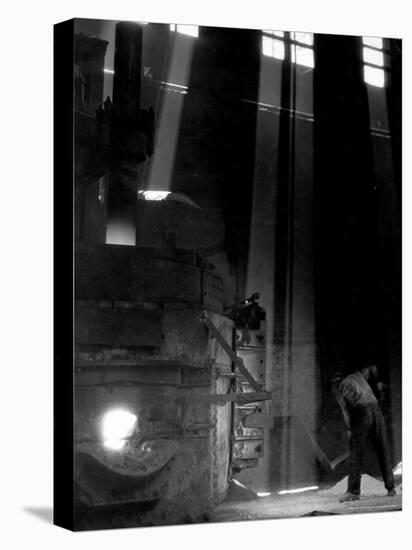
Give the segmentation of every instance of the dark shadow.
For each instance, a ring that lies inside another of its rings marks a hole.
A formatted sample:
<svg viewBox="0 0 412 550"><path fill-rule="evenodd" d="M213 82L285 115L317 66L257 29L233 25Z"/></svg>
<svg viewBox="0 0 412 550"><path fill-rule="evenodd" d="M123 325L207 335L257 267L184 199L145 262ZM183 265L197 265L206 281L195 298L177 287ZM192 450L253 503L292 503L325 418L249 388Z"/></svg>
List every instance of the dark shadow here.
<svg viewBox="0 0 412 550"><path fill-rule="evenodd" d="M302 515L299 517L313 517L318 516L335 515L339 515L339 513L337 512L319 511L315 510L313 511Z"/></svg>
<svg viewBox="0 0 412 550"><path fill-rule="evenodd" d="M25 511L25 512L37 517L41 520L45 521L46 523L53 524L53 508L51 507L26 507L22 509Z"/></svg>

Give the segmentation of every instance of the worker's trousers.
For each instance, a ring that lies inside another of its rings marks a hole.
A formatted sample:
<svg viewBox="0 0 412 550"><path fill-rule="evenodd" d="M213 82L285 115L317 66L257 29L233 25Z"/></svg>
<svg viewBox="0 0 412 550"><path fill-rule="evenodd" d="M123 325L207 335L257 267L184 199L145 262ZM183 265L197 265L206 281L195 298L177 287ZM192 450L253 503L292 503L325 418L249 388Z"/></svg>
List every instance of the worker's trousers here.
<svg viewBox="0 0 412 550"><path fill-rule="evenodd" d="M377 455L385 487L388 491L394 488L394 480L389 450L385 423L383 415L378 403L375 403L353 408L350 415L351 430L350 443L350 471L348 481L348 492L360 495L362 464L366 440L371 439Z"/></svg>

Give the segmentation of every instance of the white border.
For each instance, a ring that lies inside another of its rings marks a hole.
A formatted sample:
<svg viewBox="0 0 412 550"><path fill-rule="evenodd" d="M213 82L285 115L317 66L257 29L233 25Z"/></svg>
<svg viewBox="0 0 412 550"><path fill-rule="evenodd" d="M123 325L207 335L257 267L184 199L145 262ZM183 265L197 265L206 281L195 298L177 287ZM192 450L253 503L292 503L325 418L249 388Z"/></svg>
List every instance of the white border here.
<svg viewBox="0 0 412 550"><path fill-rule="evenodd" d="M3 8L0 38L2 42L0 122L2 143L0 218L1 228L1 345L0 420L1 450L0 543L3 548L91 548L136 547L144 544L151 548L206 548L238 545L242 547L325 548L359 548L363 543L375 549L407 546L410 535L407 524L410 513L409 498L404 497L404 513L252 522L243 523L108 531L73 534L52 526L25 511L27 507L51 507L52 496L52 169L52 24L73 17L81 17L188 23L257 28L273 28L332 33L404 37L404 58L409 60L408 47L409 37L407 3L403 0L348 0L344 1L290 0L285 3L255 0L247 3L215 1L151 0L145 3L130 0L108 1L73 0L66 2L39 1L34 2L11 1ZM407 213L410 198L404 174L405 241L408 240L410 228ZM405 286L405 327L409 326L410 294ZM405 247L405 281L409 280L409 254ZM404 429L405 457L411 440ZM409 419L410 406L404 397L405 410ZM404 365L409 355L408 344L405 349ZM410 383L405 373L404 389Z"/></svg>

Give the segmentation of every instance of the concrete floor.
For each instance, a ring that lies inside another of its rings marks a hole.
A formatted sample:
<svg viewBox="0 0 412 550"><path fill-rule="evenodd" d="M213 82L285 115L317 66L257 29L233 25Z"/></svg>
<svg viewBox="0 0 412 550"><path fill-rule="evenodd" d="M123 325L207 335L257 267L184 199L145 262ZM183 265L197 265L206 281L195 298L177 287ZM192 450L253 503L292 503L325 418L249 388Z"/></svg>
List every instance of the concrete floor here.
<svg viewBox="0 0 412 550"><path fill-rule="evenodd" d="M285 518L293 518L305 516L340 514L371 513L402 510L402 495L398 494L394 497L389 497L385 495L367 494L362 495L359 501L340 503L338 494L328 494L326 490L307 493L283 495L274 494L244 501L225 501L215 509L210 518L212 522L242 521L249 520Z"/></svg>
<svg viewBox="0 0 412 550"><path fill-rule="evenodd" d="M347 476L334 484L324 482L318 489L296 494L278 494L279 488L273 488L272 492L266 496L259 496L235 479L231 481L225 500L213 510L202 511L202 505L197 511L193 498L199 498L193 494L192 500L185 502L183 500L128 504L122 506L102 507L77 510L78 529L102 529L124 527L140 527L194 523L247 521L263 519L292 518L308 516L341 515L398 511L402 510L402 485L401 478L396 479L396 496L388 497L382 481L365 474L362 477L362 494L359 501L340 503L339 499L347 488Z"/></svg>

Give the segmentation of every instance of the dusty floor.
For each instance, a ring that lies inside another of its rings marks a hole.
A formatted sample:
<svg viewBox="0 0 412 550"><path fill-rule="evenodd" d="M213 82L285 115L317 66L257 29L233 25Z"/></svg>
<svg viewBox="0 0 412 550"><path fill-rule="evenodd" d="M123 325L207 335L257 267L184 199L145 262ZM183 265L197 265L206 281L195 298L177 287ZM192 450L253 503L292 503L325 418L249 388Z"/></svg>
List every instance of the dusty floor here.
<svg viewBox="0 0 412 550"><path fill-rule="evenodd" d="M366 475L362 485L362 494L359 501L340 503L339 498L346 490L346 480L342 480L339 484L332 487L303 493L280 495L276 493L264 497L248 496L244 498L239 494L237 498L229 498L216 508L210 517L210 521L215 522L238 521L324 515L339 514L347 514L392 511L402 510L402 501L401 488L397 486L397 494L394 498L386 496L386 491L382 483Z"/></svg>
<svg viewBox="0 0 412 550"><path fill-rule="evenodd" d="M396 486L397 494L394 498L386 496L386 491L382 482L365 474L362 477L362 495L359 501L340 503L339 498L346 490L347 478L343 478L336 484L304 493L280 495L276 492L260 497L252 491L231 481L226 499L215 509L205 508L200 500L197 507L193 498L185 503L181 500L134 504L120 506L84 509L77 509L77 529L102 529L124 527L142 527L194 523L239 521L328 515L394 511L402 509L402 492L401 485Z"/></svg>

